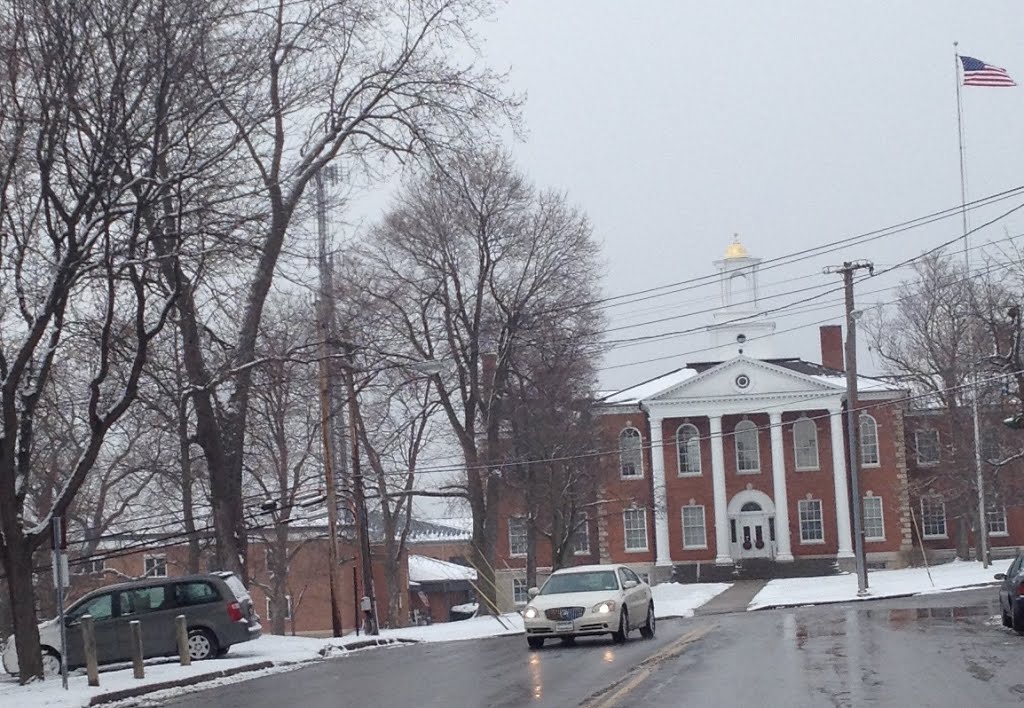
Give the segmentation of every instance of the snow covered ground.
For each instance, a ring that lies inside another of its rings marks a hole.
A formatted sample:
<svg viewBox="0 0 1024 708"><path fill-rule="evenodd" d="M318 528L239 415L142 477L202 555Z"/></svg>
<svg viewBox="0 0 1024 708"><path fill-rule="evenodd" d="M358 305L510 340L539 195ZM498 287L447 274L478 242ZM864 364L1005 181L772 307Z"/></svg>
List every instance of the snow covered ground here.
<svg viewBox="0 0 1024 708"><path fill-rule="evenodd" d="M693 584L663 583L652 587L656 617L660 618L673 617L692 617L696 608L704 604L720 593L732 586L728 583L703 583Z"/></svg>
<svg viewBox="0 0 1024 708"><path fill-rule="evenodd" d="M930 568L931 579L926 568L911 568L898 570L868 571L868 595L863 598L857 596L857 576L853 573L824 577L793 578L772 580L756 595L748 606L749 610L782 605L793 605L848 601L861 599L876 599L893 596L932 593L996 582L993 574L1004 571L1009 563L1000 561L986 569L978 562L955 561Z"/></svg>

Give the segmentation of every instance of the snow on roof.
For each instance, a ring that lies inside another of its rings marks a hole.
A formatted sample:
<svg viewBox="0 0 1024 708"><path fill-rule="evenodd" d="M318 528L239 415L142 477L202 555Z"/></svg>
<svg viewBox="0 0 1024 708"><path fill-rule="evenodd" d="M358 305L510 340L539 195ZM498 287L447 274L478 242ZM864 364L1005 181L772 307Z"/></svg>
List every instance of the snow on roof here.
<svg viewBox="0 0 1024 708"><path fill-rule="evenodd" d="M600 403L611 404L619 404L638 403L659 393L682 383L696 375L697 371L691 368L680 368L655 378L616 392L602 399Z"/></svg>
<svg viewBox="0 0 1024 708"><path fill-rule="evenodd" d="M872 392L890 392L897 393L905 390L904 387L897 386L878 379L861 376L857 376L857 388L859 393ZM833 376L815 375L810 377L830 385L843 387L847 386L845 376Z"/></svg>
<svg viewBox="0 0 1024 708"><path fill-rule="evenodd" d="M447 580L468 580L475 581L477 577L476 571L468 567L449 562L410 553L408 557L409 575L409 581L418 583L429 582L439 582Z"/></svg>
<svg viewBox="0 0 1024 708"><path fill-rule="evenodd" d="M442 518L442 519L415 521L410 528L408 540L415 543L446 542L468 540L472 539L473 518Z"/></svg>

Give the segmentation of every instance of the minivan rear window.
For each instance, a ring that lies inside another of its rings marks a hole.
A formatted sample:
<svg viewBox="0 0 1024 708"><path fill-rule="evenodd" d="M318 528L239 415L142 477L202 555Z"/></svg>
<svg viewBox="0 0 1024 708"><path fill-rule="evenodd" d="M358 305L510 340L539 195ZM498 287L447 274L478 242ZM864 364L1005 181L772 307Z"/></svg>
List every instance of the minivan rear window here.
<svg viewBox="0 0 1024 708"><path fill-rule="evenodd" d="M231 575L224 578L225 582L231 590L237 600L240 601L250 599L250 597L244 585L237 576Z"/></svg>
<svg viewBox="0 0 1024 708"><path fill-rule="evenodd" d="M185 606L203 604L216 601L220 599L218 591L209 583L201 581L195 581L191 582L179 583L175 585L175 598L177 606Z"/></svg>

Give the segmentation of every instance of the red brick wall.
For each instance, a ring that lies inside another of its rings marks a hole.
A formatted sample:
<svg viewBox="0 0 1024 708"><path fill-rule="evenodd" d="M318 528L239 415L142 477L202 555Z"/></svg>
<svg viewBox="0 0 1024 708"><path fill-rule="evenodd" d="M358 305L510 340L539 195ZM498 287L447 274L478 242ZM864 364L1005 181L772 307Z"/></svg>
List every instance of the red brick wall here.
<svg viewBox="0 0 1024 708"><path fill-rule="evenodd" d="M791 548L794 556L833 554L838 553L838 529L835 505L835 491L832 458L833 453L830 419L826 410L810 410L805 412L806 417L814 421L817 431L819 468L815 470L797 470L796 465L793 429L793 423L802 417L801 413L784 413L782 417L784 457L787 470L787 491ZM799 501L809 497L821 500L825 543L800 543Z"/></svg>
<svg viewBox="0 0 1024 708"><path fill-rule="evenodd" d="M710 424L707 418L674 418L663 421L664 450L670 544L673 560L685 562L714 560L716 553L715 525L710 437ZM696 426L700 437L701 476L679 477L679 459L676 437L677 429L685 423ZM682 519L682 507L689 504L691 499L698 505L704 505L707 546L707 550L688 550L683 548Z"/></svg>

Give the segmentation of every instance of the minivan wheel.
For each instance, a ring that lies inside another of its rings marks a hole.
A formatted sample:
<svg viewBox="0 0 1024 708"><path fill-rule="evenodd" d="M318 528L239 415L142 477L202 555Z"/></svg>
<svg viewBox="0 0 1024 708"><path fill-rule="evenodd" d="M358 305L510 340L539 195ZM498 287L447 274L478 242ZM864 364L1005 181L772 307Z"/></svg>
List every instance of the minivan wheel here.
<svg viewBox="0 0 1024 708"><path fill-rule="evenodd" d="M530 649L537 650L542 648L544 644L544 637L537 637L531 636L527 637L528 645Z"/></svg>
<svg viewBox="0 0 1024 708"><path fill-rule="evenodd" d="M55 650L48 648L44 648L42 652L42 664L44 676L56 676L61 674L61 660L60 656Z"/></svg>
<svg viewBox="0 0 1024 708"><path fill-rule="evenodd" d="M218 654L218 649L216 639L209 630L201 628L194 628L188 631L188 646L190 658L197 661L209 659L214 657Z"/></svg>

